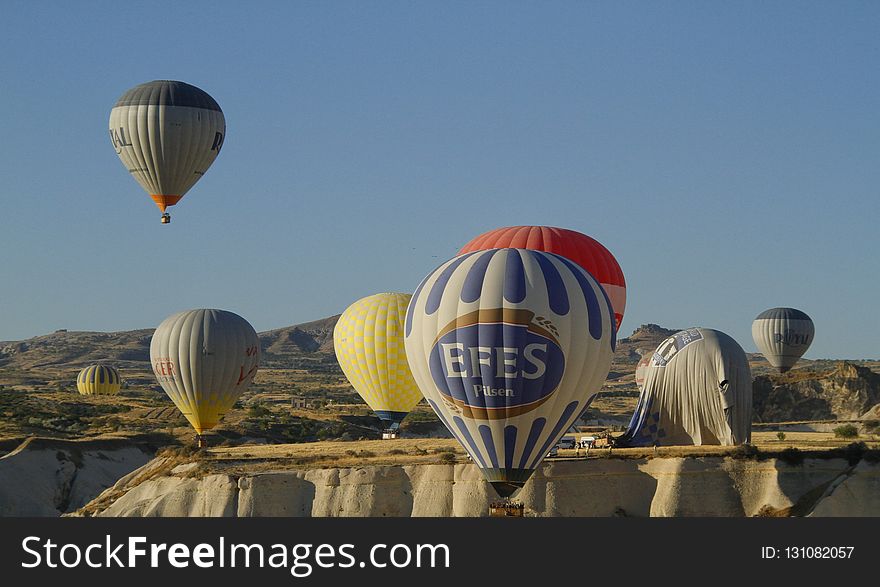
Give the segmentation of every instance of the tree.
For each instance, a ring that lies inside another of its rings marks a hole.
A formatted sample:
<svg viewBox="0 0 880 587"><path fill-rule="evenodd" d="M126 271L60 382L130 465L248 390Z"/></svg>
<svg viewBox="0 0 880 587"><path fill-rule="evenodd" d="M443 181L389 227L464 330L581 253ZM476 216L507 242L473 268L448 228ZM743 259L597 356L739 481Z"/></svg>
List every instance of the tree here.
<svg viewBox="0 0 880 587"><path fill-rule="evenodd" d="M833 430L835 437L840 438L855 438L859 436L858 428L852 424L847 424L834 428Z"/></svg>

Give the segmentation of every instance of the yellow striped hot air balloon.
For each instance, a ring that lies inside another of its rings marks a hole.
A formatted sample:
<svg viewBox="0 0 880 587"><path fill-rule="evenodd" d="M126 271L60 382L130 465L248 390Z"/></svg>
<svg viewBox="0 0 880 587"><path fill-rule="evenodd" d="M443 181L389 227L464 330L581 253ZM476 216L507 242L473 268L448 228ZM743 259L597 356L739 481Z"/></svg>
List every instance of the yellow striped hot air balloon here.
<svg viewBox="0 0 880 587"><path fill-rule="evenodd" d="M121 387L121 379L117 369L107 365L97 364L88 366L81 370L77 377L77 389L81 395L114 395L118 393Z"/></svg>
<svg viewBox="0 0 880 587"><path fill-rule="evenodd" d="M422 394L414 380L406 358L403 327L407 307L412 295L400 293L381 293L360 299L347 308L340 317L334 329L334 349L341 368L353 387L382 421L386 429L386 437L393 437L400 423L422 398Z"/></svg>

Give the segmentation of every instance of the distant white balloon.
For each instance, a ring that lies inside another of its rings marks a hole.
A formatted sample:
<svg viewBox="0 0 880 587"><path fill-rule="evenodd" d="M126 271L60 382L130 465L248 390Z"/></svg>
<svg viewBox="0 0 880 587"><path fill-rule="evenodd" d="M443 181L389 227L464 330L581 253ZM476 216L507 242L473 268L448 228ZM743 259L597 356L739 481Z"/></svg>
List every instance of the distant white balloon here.
<svg viewBox="0 0 880 587"><path fill-rule="evenodd" d="M808 349L813 340L815 331L813 322L807 314L794 308L780 307L767 310L758 315L752 324L752 336L758 348L772 366L777 369L780 373L784 373L792 368Z"/></svg>

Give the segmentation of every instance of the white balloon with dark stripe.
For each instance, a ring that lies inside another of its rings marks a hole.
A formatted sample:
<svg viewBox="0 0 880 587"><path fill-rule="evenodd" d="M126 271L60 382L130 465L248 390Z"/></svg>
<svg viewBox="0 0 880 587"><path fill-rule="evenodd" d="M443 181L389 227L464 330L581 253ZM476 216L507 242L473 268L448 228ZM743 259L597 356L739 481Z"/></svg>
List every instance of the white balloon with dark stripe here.
<svg viewBox="0 0 880 587"><path fill-rule="evenodd" d="M814 337L815 331L812 319L804 312L793 308L783 307L769 309L758 315L752 324L752 333L754 341L760 351L774 368L781 373L785 373L793 367L808 349Z"/></svg>
<svg viewBox="0 0 880 587"><path fill-rule="evenodd" d="M551 253L522 249L496 249L463 254L443 264L422 281L409 304L405 327L406 354L414 378L441 421L460 442L501 496L508 497L525 483L552 446L560 439L598 392L609 371L616 340L614 313L605 291L591 275L573 262Z"/></svg>
<svg viewBox="0 0 880 587"><path fill-rule="evenodd" d="M168 206L175 205L205 173L217 157L222 147L226 130L225 118L219 105L211 96L199 88L180 81L158 80L136 86L123 94L111 110L109 124L111 143L123 164L132 176L153 199L164 214Z"/></svg>

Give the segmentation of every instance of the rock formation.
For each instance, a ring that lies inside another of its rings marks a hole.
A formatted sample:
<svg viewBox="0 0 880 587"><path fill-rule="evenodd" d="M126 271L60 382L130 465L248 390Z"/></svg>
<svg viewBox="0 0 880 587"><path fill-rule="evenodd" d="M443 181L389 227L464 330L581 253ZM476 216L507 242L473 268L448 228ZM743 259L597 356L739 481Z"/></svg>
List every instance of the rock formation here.
<svg viewBox="0 0 880 587"><path fill-rule="evenodd" d="M73 441L42 439L27 439L16 449L0 458L0 516L56 516L80 508L118 480L122 476L142 466L152 458L153 452L128 440Z"/></svg>
<svg viewBox="0 0 880 587"><path fill-rule="evenodd" d="M634 330L632 334L625 338L619 338L614 358L614 363L636 364L644 354L652 353L662 341L679 331L664 328L655 324L645 324Z"/></svg>
<svg viewBox="0 0 880 587"><path fill-rule="evenodd" d="M728 456L615 459L611 458L545 463L518 494L528 516L704 516L811 515L880 516L880 463L842 458L808 458L794 462L773 458L737 458ZM487 516L489 503L498 498L473 464L442 465L380 466L282 471L233 475L201 471L199 462L175 466L166 458L160 458L124 478L81 511L79 515L120 516L283 516L295 517L380 516Z"/></svg>
<svg viewBox="0 0 880 587"><path fill-rule="evenodd" d="M772 422L826 420L850 420L859 419L880 402L880 376L869 369L844 361L837 364L835 369L829 373L801 373L796 370L781 376L758 376L753 383L753 408L756 422Z"/></svg>

